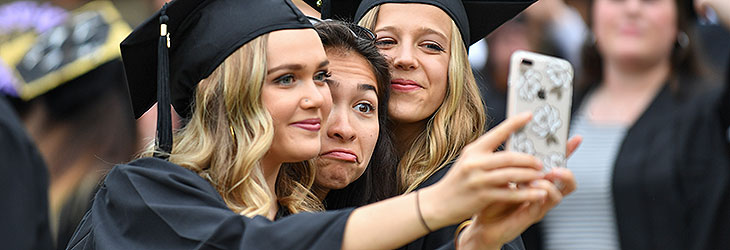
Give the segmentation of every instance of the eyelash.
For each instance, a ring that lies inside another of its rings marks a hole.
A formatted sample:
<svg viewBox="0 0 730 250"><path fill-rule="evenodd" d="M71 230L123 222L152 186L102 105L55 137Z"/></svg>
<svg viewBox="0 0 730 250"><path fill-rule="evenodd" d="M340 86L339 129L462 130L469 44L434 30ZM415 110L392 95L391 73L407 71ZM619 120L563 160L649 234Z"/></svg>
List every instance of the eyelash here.
<svg viewBox="0 0 730 250"><path fill-rule="evenodd" d="M356 111L368 114L372 113L375 111L375 107L369 103L361 102L362 103L358 103L353 107ZM359 107L361 107L364 106L368 108L370 110L366 111L361 111Z"/></svg>
<svg viewBox="0 0 730 250"><path fill-rule="evenodd" d="M424 45L427 48L434 51L443 52L446 50L438 44L436 43L428 43Z"/></svg>
<svg viewBox="0 0 730 250"><path fill-rule="evenodd" d="M393 39L385 38L384 39L376 40L375 45L379 48L387 48L387 47L395 45L396 43ZM421 45L432 51L442 52L446 51L445 50L442 46L437 43L433 42L426 42L428 43Z"/></svg>
<svg viewBox="0 0 730 250"><path fill-rule="evenodd" d="M275 79L273 82L280 85L288 86L293 84L295 80L293 74L285 74ZM284 83L283 81L287 79L291 79L292 82L288 83Z"/></svg>
<svg viewBox="0 0 730 250"><path fill-rule="evenodd" d="M322 70L315 75L314 78L315 81L320 82L329 83L329 79L331 76L331 72L330 72L327 70ZM321 79L319 79L319 77L324 77Z"/></svg>
<svg viewBox="0 0 730 250"><path fill-rule="evenodd" d="M375 43L376 47L381 48L387 46L395 45L396 44L394 40L392 39L386 38L382 38L384 39L379 39L375 41Z"/></svg>

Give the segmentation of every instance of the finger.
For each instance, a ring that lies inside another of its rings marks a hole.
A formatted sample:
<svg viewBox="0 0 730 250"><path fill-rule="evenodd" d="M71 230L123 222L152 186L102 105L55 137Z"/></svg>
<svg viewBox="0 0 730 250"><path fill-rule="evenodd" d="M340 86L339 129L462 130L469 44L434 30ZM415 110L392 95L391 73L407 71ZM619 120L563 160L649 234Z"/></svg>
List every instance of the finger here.
<svg viewBox="0 0 730 250"><path fill-rule="evenodd" d="M535 202L539 202L547 197L547 191L542 189L526 188L514 190L510 189L500 188L490 190L489 197L491 201L495 202L514 203Z"/></svg>
<svg viewBox="0 0 730 250"><path fill-rule="evenodd" d="M702 17L706 18L705 11L705 2L707 1L703 0L695 0L694 3L694 7L697 14L701 17Z"/></svg>
<svg viewBox="0 0 730 250"><path fill-rule="evenodd" d="M490 130L485 134L480 137L477 141L480 148L486 149L492 152L506 140L512 133L521 128L525 126L532 118L532 114L528 112L519 114L513 117L508 118L497 126Z"/></svg>
<svg viewBox="0 0 730 250"><path fill-rule="evenodd" d="M538 180L532 181L529 185L529 187L537 189L542 189L547 191L547 196L542 205L546 211L558 204L562 200L563 196L556 186L549 181L542 179L544 180Z"/></svg>
<svg viewBox="0 0 730 250"><path fill-rule="evenodd" d="M553 168L551 172L545 175L545 179L555 183L558 188L563 196L567 195L573 192L577 187L577 183L575 179L574 175L570 169L564 168Z"/></svg>
<svg viewBox="0 0 730 250"><path fill-rule="evenodd" d="M543 179L545 175L544 173L538 170L527 168L509 167L505 168L491 170L486 172L482 178L483 185L503 187L509 185L507 184L511 182L518 183L527 183L539 179Z"/></svg>
<svg viewBox="0 0 730 250"><path fill-rule="evenodd" d="M493 154L486 154L470 155L468 159L463 159L466 164L473 164L484 170L490 170L508 167L523 167L538 170L542 170L542 162L533 156L524 153L518 152L501 151Z"/></svg>
<svg viewBox="0 0 730 250"><path fill-rule="evenodd" d="M582 142L583 139L582 136L578 135L571 137L566 144L566 150L567 154L566 155L567 157L565 158L569 158L575 151Z"/></svg>

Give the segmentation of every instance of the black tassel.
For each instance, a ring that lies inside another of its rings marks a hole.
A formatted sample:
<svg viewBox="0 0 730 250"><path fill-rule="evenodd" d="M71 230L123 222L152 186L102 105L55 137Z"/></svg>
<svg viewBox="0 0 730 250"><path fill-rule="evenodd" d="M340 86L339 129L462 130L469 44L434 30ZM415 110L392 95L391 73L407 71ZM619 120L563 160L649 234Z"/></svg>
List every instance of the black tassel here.
<svg viewBox="0 0 730 250"><path fill-rule="evenodd" d="M157 137L156 139L157 153L155 153L155 157L163 159L167 159L172 149L172 135L171 104L169 75L168 38L167 23L169 19L166 14L167 2L162 8L159 20L161 31L158 43L157 91L158 108L157 127Z"/></svg>

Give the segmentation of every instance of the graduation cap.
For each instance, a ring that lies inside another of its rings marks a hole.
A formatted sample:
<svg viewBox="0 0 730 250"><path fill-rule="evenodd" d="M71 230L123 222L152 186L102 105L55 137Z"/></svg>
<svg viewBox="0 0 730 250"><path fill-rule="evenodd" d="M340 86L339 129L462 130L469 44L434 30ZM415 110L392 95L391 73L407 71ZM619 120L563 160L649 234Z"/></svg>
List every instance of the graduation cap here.
<svg viewBox="0 0 730 250"><path fill-rule="evenodd" d="M6 34L0 47L0 91L27 101L46 93L110 62L119 58L120 54L118 44L131 30L121 17L110 1L93 1L67 14L45 6L39 10L28 11L40 13L32 17L38 20L34 23L26 23L34 20L25 20L25 26L36 27L30 31ZM15 26L24 26L19 24Z"/></svg>
<svg viewBox="0 0 730 250"><path fill-rule="evenodd" d="M370 9L381 4L388 3L419 3L432 5L438 7L448 14L457 25L464 41L465 46L467 47L481 39L505 22L511 19L537 0L361 0L320 0L319 8L323 19L327 18L350 19L357 21L361 19ZM306 2L314 7L317 6L317 1L307 0Z"/></svg>
<svg viewBox="0 0 730 250"><path fill-rule="evenodd" d="M313 28L307 18L288 0L245 1L241 0L176 0L168 4L139 26L121 43L122 56L135 115L137 119L158 101L157 146L159 151L169 153L172 149L171 111L169 107L171 103L184 119L190 118L195 89L199 81L208 77L227 57L246 43L259 36L276 30Z"/></svg>

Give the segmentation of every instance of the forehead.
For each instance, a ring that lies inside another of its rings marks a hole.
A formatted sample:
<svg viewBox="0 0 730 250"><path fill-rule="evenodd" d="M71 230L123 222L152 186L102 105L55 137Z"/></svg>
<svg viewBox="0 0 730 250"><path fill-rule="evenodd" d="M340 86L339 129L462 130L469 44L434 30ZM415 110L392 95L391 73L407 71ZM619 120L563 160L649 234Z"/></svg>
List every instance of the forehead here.
<svg viewBox="0 0 730 250"><path fill-rule="evenodd" d="M326 59L323 46L316 32L312 29L289 29L285 30L280 30L269 33L267 45L267 61L269 65L290 64L318 64Z"/></svg>
<svg viewBox="0 0 730 250"><path fill-rule="evenodd" d="M330 79L339 83L330 86L333 91L337 89L346 88L356 88L360 84L367 84L375 86L377 92L378 87L376 77L369 62L361 55L355 52L349 51L342 51L338 49L327 49L327 58L330 62L329 67L331 74Z"/></svg>
<svg viewBox="0 0 730 250"><path fill-rule="evenodd" d="M400 30L415 30L427 28L435 30L449 36L451 32L451 25L452 21L448 14L441 9L433 5L416 3L388 3L380 5L375 30L385 27L393 27Z"/></svg>

